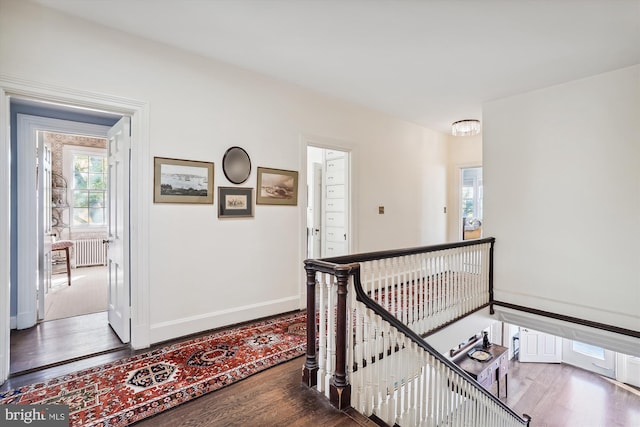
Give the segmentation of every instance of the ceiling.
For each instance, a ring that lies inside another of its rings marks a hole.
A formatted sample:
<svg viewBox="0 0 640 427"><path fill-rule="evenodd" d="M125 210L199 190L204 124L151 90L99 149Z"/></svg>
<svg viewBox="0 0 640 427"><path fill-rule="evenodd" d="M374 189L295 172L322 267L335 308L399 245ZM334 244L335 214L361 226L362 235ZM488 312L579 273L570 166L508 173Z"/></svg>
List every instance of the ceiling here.
<svg viewBox="0 0 640 427"><path fill-rule="evenodd" d="M465 118L481 118L481 109L484 102L573 80L640 63L640 0L340 0L52 0L31 0L42 5L126 32L239 66L328 95L369 107L447 133L453 121Z"/></svg>

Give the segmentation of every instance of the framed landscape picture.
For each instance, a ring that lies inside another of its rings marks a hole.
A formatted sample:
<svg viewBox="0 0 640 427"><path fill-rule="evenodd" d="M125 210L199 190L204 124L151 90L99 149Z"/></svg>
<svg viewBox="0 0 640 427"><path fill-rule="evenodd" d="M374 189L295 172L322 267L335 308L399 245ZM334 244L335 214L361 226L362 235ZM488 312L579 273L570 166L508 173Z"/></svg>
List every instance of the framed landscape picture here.
<svg viewBox="0 0 640 427"><path fill-rule="evenodd" d="M253 217L253 188L223 187L218 187L218 202L219 206L218 215L219 218L247 217Z"/></svg>
<svg viewBox="0 0 640 427"><path fill-rule="evenodd" d="M258 167L257 172L257 192L256 203L266 205L297 205L298 183L298 171L293 171Z"/></svg>
<svg viewBox="0 0 640 427"><path fill-rule="evenodd" d="M213 192L214 184L214 163L197 161L155 157L154 160L154 203L181 203L204 204L212 204L214 200Z"/></svg>

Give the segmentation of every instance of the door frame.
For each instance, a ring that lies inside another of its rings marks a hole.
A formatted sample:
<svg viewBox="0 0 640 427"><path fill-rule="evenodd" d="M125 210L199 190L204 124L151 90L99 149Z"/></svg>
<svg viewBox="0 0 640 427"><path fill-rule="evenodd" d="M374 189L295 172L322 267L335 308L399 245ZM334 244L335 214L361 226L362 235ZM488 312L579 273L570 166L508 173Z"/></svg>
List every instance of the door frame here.
<svg viewBox="0 0 640 427"><path fill-rule="evenodd" d="M347 205L348 213L347 217L348 243L347 252L352 253L358 252L358 236L357 221L353 221L357 216L357 204L353 197L358 193L357 180L353 178L357 176L357 148L356 144L341 140L313 135L303 134L300 137L300 165L299 180L302 193L298 200L304 200L304 203L299 203L300 223L300 239L299 250L300 265L302 266L307 254L307 206L308 194L307 189L309 184L307 180L307 148L310 146L325 149L334 149L348 153L348 198ZM301 268L300 293L300 308L304 309L306 305L306 272Z"/></svg>
<svg viewBox="0 0 640 427"><path fill-rule="evenodd" d="M38 277L34 262L38 256L38 237L41 225L38 218L38 203L34 194L36 183L35 175L31 172L36 169L36 141L33 137L36 131L47 131L65 133L76 133L80 132L88 136L106 137L109 126L98 125L24 114L18 114L17 121L17 153L18 157L17 168L17 207L20 217L24 221L18 221L18 242L28 242L28 244L18 245L17 252L17 264L18 276L26 279L19 282L17 289L17 307L16 322L18 330L33 326L37 322L36 309L36 302L33 289L26 285L30 283L35 283Z"/></svg>
<svg viewBox="0 0 640 427"><path fill-rule="evenodd" d="M0 163L0 188L11 188L11 149L9 125L10 121L10 97L26 98L95 110L111 112L130 116L132 133L130 199L130 269L129 273L131 284L131 345L135 350L150 346L149 279L149 219L152 200L151 162L149 155L149 106L146 102L21 79L10 76L0 75ZM10 337L10 257L0 257L0 350L0 384L7 379L9 371ZM10 253L10 237L11 197L10 192L4 191L0 193L0 253Z"/></svg>

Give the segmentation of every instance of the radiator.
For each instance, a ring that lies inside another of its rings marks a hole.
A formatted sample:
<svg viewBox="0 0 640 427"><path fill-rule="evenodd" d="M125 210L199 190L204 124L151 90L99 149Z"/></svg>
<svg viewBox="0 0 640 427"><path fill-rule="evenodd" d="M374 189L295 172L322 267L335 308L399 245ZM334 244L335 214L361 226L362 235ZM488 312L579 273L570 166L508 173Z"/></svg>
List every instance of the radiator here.
<svg viewBox="0 0 640 427"><path fill-rule="evenodd" d="M98 265L106 265L107 257L107 246L104 244L102 239L83 239L74 241L74 249L75 267L91 266Z"/></svg>

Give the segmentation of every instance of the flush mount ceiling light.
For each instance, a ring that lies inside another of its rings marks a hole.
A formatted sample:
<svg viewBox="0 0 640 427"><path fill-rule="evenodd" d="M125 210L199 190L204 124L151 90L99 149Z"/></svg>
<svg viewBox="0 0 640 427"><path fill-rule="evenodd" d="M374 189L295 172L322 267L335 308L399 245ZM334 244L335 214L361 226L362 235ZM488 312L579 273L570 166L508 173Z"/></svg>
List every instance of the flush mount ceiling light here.
<svg viewBox="0 0 640 427"><path fill-rule="evenodd" d="M475 135L479 134L480 130L480 121L473 119L465 119L452 123L452 136L468 136Z"/></svg>

